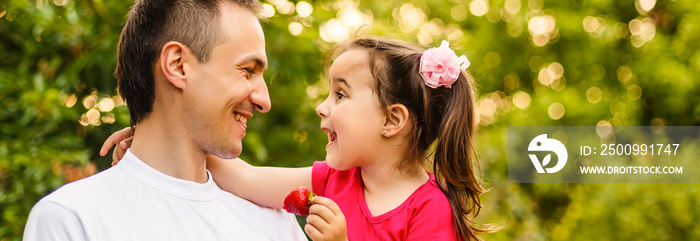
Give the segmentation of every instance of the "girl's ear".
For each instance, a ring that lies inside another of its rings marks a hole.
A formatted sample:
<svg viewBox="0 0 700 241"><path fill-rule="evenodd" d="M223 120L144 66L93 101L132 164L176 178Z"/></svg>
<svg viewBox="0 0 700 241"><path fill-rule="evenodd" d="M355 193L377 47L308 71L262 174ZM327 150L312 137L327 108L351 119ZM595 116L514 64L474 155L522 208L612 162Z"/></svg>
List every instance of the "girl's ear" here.
<svg viewBox="0 0 700 241"><path fill-rule="evenodd" d="M409 120L409 112L406 107L402 104L394 104L387 107L387 115L385 118L385 122L383 128L382 135L386 137L390 137L399 134L405 127Z"/></svg>
<svg viewBox="0 0 700 241"><path fill-rule="evenodd" d="M188 48L181 43L174 41L170 41L163 46L159 57L159 66L164 76L171 84L177 88L182 89L186 86L186 77L185 64L190 60L192 55Z"/></svg>

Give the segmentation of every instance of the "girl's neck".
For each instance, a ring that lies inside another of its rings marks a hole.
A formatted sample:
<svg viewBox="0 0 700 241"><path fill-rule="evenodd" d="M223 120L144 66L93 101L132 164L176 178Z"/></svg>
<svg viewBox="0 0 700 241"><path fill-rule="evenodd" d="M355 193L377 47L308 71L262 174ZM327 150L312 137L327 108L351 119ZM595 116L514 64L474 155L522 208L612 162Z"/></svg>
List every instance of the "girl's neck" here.
<svg viewBox="0 0 700 241"><path fill-rule="evenodd" d="M388 190L392 190L398 186L406 185L408 183L424 183L428 180L429 176L421 165L422 161L412 161L407 163L416 163L412 166L405 166L400 170L398 164L402 161L404 153L408 150L407 142L401 138L389 138L381 154L374 156L372 161L366 162L360 167L361 175L364 185L365 192L374 193L384 193Z"/></svg>
<svg viewBox="0 0 700 241"><path fill-rule="evenodd" d="M376 216L387 212L399 206L417 189L428 181L429 176L421 166L414 167L420 171L415 171L403 172L396 168L395 162L387 161L378 161L369 166L361 167L360 170L362 178L366 203L372 214Z"/></svg>
<svg viewBox="0 0 700 241"><path fill-rule="evenodd" d="M383 191L383 189L391 189L397 186L412 182L424 183L428 180L429 176L422 167L414 167L405 171L400 171L394 163L384 163L378 162L370 166L361 167L360 169L363 182L366 190L370 192L375 191Z"/></svg>

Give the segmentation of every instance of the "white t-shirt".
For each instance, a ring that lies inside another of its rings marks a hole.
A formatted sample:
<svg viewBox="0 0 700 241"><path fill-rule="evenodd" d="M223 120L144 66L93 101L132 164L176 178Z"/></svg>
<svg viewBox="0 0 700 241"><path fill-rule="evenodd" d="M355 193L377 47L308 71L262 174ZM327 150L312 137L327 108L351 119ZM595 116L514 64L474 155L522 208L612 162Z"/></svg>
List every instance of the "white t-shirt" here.
<svg viewBox="0 0 700 241"><path fill-rule="evenodd" d="M90 177L65 185L41 200L34 206L29 216L24 235L25 241L44 240L97 240L101 241L116 240L265 240L307 240L304 234L293 216L278 209L264 208L222 190L216 185L209 172L209 180L202 184L175 178L164 174L145 164L128 150L123 159L115 166Z"/></svg>

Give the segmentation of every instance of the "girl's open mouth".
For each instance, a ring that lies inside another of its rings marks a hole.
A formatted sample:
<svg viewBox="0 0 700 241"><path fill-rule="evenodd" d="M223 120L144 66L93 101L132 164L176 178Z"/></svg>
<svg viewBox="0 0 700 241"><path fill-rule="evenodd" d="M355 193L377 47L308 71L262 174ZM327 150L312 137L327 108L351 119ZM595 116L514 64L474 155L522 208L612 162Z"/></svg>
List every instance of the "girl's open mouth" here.
<svg viewBox="0 0 700 241"><path fill-rule="evenodd" d="M329 142L328 143L326 146L326 148L333 144L336 140L337 136L336 132L332 131L328 129L323 128L323 129L326 133L328 137Z"/></svg>

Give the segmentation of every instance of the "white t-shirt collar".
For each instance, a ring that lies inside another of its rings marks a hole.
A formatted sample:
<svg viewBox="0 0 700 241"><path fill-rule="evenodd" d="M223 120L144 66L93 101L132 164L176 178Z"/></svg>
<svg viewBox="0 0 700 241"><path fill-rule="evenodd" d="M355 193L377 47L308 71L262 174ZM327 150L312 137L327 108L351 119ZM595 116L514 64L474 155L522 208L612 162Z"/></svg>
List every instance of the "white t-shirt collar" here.
<svg viewBox="0 0 700 241"><path fill-rule="evenodd" d="M216 198L220 191L220 189L213 180L211 173L207 170L208 181L204 183L199 183L192 181L184 180L167 175L153 168L146 164L137 157L128 149L120 162L115 167L120 168L136 179L152 187L168 194L190 200L201 201L207 201Z"/></svg>

